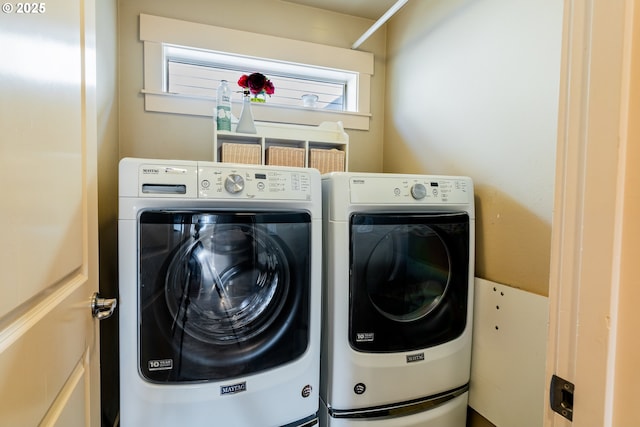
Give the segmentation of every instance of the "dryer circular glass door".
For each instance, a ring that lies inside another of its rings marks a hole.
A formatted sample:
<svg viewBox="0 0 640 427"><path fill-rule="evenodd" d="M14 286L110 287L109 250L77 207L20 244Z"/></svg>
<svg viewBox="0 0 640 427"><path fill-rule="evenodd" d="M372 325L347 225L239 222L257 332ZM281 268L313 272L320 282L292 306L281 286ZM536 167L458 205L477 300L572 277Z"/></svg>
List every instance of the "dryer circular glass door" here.
<svg viewBox="0 0 640 427"><path fill-rule="evenodd" d="M406 351L430 347L454 339L464 331L467 318L469 284L469 219L466 213L449 214L354 214L351 218L350 247L351 270L350 285L350 344L355 350L371 352L389 352Z"/></svg>
<svg viewBox="0 0 640 427"><path fill-rule="evenodd" d="M310 252L310 217L307 213L261 212L236 213L207 211L190 212L146 211L140 215L140 269L139 304L140 329L139 340L140 370L144 378L153 382L175 382L225 379L265 370L294 360L303 354L309 344Z"/></svg>
<svg viewBox="0 0 640 427"><path fill-rule="evenodd" d="M371 304L384 316L391 320L399 322L408 322L417 321L436 309L445 296L450 280L451 262L447 246L436 230L429 225L421 224L405 224L392 227L374 244L364 268L364 281Z"/></svg>

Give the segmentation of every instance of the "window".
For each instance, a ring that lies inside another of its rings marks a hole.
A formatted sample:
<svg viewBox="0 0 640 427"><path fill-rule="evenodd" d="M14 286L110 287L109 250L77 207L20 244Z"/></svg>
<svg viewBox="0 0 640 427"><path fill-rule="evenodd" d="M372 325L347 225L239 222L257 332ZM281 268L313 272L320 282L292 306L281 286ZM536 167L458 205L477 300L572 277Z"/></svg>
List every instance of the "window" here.
<svg viewBox="0 0 640 427"><path fill-rule="evenodd" d="M370 80L373 70L373 55L369 53L258 34L140 14L140 37L144 44L144 81L145 109L152 111L211 116L215 103L215 91L221 78L228 80L233 91L239 76L256 71L269 76L276 88L276 93L264 104L255 104L253 109L255 120L287 123L317 125L324 121L342 121L345 128L365 130L369 128L370 107L369 102ZM304 107L302 98L304 94L317 95L316 105L312 109ZM234 109L240 109L241 96L234 98ZM268 52L269 58L264 58L264 52Z"/></svg>
<svg viewBox="0 0 640 427"><path fill-rule="evenodd" d="M189 95L214 96L220 80L224 79L230 82L232 89L239 92L240 88L234 84L242 74L258 69L273 82L276 88L275 94L269 98L269 105L296 107L303 106L303 95L313 95L317 97L316 108L340 111L357 111L355 90L357 83L357 73L341 71L296 64L288 64L209 51L204 51L174 46L164 46L167 70L167 91L174 94Z"/></svg>

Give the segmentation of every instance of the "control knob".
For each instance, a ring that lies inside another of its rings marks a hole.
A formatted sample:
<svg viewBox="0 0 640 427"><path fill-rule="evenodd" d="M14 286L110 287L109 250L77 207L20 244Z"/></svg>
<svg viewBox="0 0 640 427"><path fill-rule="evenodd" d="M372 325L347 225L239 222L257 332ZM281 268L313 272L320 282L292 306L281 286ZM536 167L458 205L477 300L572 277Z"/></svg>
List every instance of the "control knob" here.
<svg viewBox="0 0 640 427"><path fill-rule="evenodd" d="M225 189L228 193L232 194L236 194L240 192L244 189L245 185L244 179L241 175L237 174L231 174L226 177L224 184Z"/></svg>
<svg viewBox="0 0 640 427"><path fill-rule="evenodd" d="M423 184L419 183L415 183L411 188L411 194L414 199L418 200L422 199L426 196L427 192L426 188Z"/></svg>

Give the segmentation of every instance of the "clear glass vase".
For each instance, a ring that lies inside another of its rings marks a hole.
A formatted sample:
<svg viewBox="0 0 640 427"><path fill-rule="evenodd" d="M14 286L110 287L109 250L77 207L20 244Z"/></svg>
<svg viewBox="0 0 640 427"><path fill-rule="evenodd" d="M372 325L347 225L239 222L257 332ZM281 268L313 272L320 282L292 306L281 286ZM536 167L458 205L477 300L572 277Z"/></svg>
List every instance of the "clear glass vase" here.
<svg viewBox="0 0 640 427"><path fill-rule="evenodd" d="M254 121L251 109L251 103L249 95L244 95L242 108L239 120L236 128L236 132L241 133L256 134L257 132Z"/></svg>

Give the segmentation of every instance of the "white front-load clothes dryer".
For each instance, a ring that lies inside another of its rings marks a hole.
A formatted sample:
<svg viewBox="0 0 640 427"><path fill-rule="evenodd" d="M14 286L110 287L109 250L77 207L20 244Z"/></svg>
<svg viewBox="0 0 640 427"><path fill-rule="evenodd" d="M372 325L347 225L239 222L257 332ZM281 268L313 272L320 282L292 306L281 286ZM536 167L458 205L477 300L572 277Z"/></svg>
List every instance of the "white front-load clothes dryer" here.
<svg viewBox="0 0 640 427"><path fill-rule="evenodd" d="M321 273L321 184L319 171L312 169L126 158L120 162L119 191L119 234L120 422L121 427L229 426L240 427L312 426L318 424Z"/></svg>
<svg viewBox="0 0 640 427"><path fill-rule="evenodd" d="M322 176L324 234L323 317L321 369L321 425L333 427L361 426L436 427L461 427L465 426L471 351L475 213L473 184L469 177L337 172Z"/></svg>

